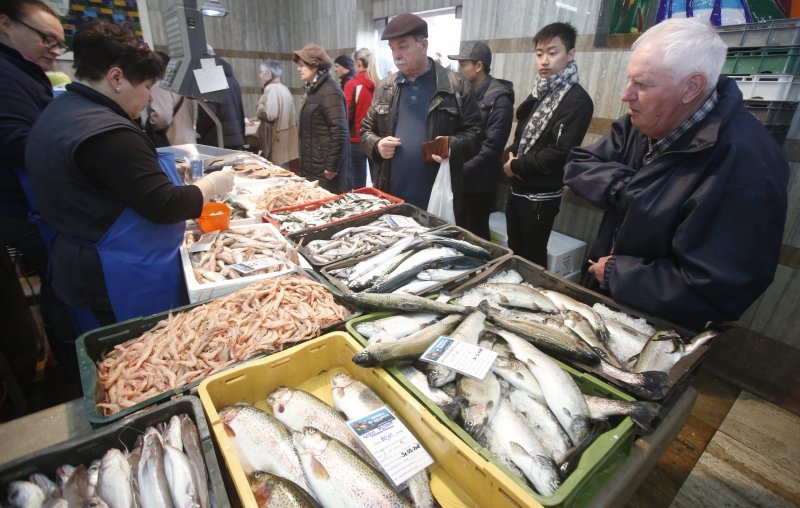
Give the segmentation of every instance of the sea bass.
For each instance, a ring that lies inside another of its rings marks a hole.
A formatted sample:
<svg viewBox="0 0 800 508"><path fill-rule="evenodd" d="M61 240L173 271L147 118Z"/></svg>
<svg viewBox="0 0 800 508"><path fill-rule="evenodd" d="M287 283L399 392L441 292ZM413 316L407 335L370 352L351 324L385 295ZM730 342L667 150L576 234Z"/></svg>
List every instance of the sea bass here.
<svg viewBox="0 0 800 508"><path fill-rule="evenodd" d="M452 314L454 313L465 314L473 310L457 304L444 303L419 296L404 294L351 293L342 295L341 299L346 302L361 308L382 311L423 312L428 312L438 314Z"/></svg>

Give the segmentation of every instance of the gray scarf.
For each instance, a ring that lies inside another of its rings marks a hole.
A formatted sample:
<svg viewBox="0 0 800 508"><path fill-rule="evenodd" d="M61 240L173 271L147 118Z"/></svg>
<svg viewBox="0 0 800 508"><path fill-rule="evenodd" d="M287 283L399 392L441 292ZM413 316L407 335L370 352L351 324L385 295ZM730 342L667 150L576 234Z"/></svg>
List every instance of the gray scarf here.
<svg viewBox="0 0 800 508"><path fill-rule="evenodd" d="M521 138L516 156L520 157L528 152L542 133L549 122L555 110L563 98L573 85L579 82L577 66L574 60L569 62L563 70L547 78L543 78L537 74L532 92L533 97L539 99L535 110L525 127Z"/></svg>

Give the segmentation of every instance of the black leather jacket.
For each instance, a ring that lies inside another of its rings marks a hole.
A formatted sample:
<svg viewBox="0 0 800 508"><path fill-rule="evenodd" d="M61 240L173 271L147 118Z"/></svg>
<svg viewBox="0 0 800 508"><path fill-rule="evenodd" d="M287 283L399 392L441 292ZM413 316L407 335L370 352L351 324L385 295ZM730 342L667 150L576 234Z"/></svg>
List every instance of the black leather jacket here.
<svg viewBox="0 0 800 508"><path fill-rule="evenodd" d="M463 190L462 169L464 162L475 156L480 148L482 138L480 113L470 85L463 77L448 70L429 59L430 64L434 66L436 82L436 90L429 106L427 118L427 138L431 140L439 136L449 136L451 177L454 199L454 209L457 214L460 209ZM361 136L363 150L378 167L375 185L379 190L388 190L391 159L385 161L379 154L377 144L381 138L394 135L397 122L396 112L398 108L399 88L396 82L397 73L380 82L376 87L373 101L362 123ZM430 163L431 172L438 171L438 164Z"/></svg>

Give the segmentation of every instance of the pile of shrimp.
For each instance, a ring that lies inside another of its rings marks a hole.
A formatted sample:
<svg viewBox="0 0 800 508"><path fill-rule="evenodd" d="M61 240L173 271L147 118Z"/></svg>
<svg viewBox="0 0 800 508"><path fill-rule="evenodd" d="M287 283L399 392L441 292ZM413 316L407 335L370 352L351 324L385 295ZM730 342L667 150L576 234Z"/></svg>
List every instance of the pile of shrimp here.
<svg viewBox="0 0 800 508"><path fill-rule="evenodd" d="M284 185L267 188L257 202L256 207L262 210L271 211L281 207L292 206L303 204L334 196L335 195L315 184L311 186L308 181L302 181L289 183Z"/></svg>
<svg viewBox="0 0 800 508"><path fill-rule="evenodd" d="M322 329L343 321L350 311L335 302L331 293L322 284L298 275L290 275L260 281L234 293L179 314L173 314L139 337L118 345L102 356L97 365L98 381L106 396L96 405L102 414L108 416L165 392L184 386L236 363L261 354L277 352L287 345L317 337Z"/></svg>

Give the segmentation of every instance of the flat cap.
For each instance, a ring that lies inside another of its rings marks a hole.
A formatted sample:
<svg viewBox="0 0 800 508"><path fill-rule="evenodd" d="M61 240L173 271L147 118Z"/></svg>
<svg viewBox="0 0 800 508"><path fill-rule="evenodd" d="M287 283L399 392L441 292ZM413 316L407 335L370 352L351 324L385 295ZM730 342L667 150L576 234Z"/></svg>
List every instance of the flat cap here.
<svg viewBox="0 0 800 508"><path fill-rule="evenodd" d="M411 13L404 13L393 18L387 25L381 37L382 40L387 40L399 38L407 36L420 35L424 37L428 37L428 28L427 24L423 19L416 15Z"/></svg>
<svg viewBox="0 0 800 508"><path fill-rule="evenodd" d="M458 55L448 55L448 58L452 60L469 60L478 62L478 61L482 62L486 65L491 65L492 55L490 48L483 42L479 41L469 41L461 43L459 53Z"/></svg>
<svg viewBox="0 0 800 508"><path fill-rule="evenodd" d="M324 69L329 69L332 65L333 61L332 60L323 48L315 44L308 44L301 49L293 52L293 60L296 64L302 61L309 65Z"/></svg>

